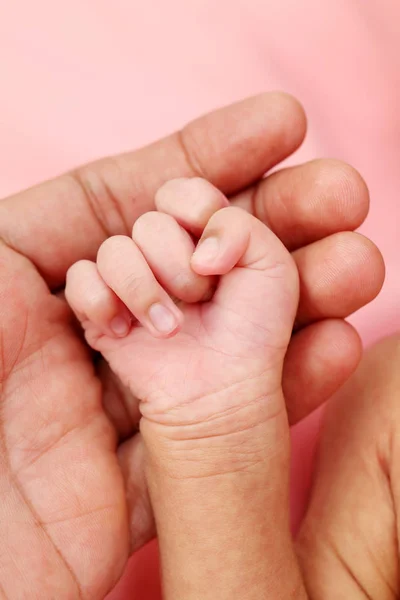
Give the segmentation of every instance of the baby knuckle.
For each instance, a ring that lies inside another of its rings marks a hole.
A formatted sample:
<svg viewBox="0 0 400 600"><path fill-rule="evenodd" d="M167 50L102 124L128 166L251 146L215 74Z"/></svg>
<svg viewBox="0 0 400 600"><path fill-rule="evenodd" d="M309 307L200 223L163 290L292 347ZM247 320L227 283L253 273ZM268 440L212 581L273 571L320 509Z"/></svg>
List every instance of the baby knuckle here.
<svg viewBox="0 0 400 600"><path fill-rule="evenodd" d="M144 275L140 275L133 273L129 273L122 278L119 283L119 287L125 291L131 297L137 300L144 295L144 292L148 287L149 282L147 277Z"/></svg>
<svg viewBox="0 0 400 600"><path fill-rule="evenodd" d="M132 229L132 238L141 238L143 234L147 234L149 230L154 230L154 228L158 228L160 220L162 219L162 214L155 211L150 211L140 216L135 222Z"/></svg>
<svg viewBox="0 0 400 600"><path fill-rule="evenodd" d="M87 310L93 312L97 313L102 312L109 307L111 298L110 297L110 291L108 288L104 288L91 292L89 292L86 299Z"/></svg>
<svg viewBox="0 0 400 600"><path fill-rule="evenodd" d="M126 245L126 241L130 239L125 236L117 235L106 239L100 246L97 253L97 261L99 265L101 265L113 259L117 253L122 252Z"/></svg>

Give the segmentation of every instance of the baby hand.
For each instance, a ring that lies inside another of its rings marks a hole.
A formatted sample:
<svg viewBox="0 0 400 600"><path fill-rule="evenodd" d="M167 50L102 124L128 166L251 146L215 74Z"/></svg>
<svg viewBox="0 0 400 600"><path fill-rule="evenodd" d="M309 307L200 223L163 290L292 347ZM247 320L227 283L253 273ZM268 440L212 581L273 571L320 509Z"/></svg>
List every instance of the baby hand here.
<svg viewBox="0 0 400 600"><path fill-rule="evenodd" d="M89 345L103 355L122 382L140 401L142 425L175 440L226 435L252 428L285 410L281 381L284 356L290 339L298 301L298 278L296 268L289 253L275 235L257 219L239 208L229 207L228 201L211 184L199 179L171 181L160 189L156 199L157 212L146 213L135 222L132 237L114 236L105 241L99 249L96 263L81 261L72 266L67 276L66 297L82 324ZM216 290L207 300L211 284Z"/></svg>

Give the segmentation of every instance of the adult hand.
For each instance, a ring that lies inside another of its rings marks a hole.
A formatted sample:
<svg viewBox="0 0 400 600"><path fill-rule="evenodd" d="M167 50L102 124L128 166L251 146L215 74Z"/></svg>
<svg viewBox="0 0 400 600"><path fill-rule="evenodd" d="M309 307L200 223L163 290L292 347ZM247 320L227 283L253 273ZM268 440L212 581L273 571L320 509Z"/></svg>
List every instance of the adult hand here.
<svg viewBox="0 0 400 600"><path fill-rule="evenodd" d="M328 404L316 466L315 479L307 513L297 540L297 551L309 595L314 600L333 600L339 598L355 600L393 600L400 595L399 562L399 531L398 518L400 507L399 433L400 427L399 392L400 384L399 366L400 354L400 339L398 335L382 341L367 351L357 371Z"/></svg>
<svg viewBox="0 0 400 600"><path fill-rule="evenodd" d="M142 469L140 436L133 436L136 406L134 400L120 391L105 373L105 397L91 358L63 301L53 293L62 289L67 268L78 259L95 257L98 246L109 235L129 232L137 216L152 208L155 191L169 178L202 175L230 196L233 203L249 208L272 228L293 253L301 276L301 297L297 320L299 329L293 337L286 360L284 384L291 422L295 422L327 397L348 377L359 361L360 349L357 334L341 319L371 300L382 286L383 266L379 252L366 238L347 232L359 226L368 212L368 194L360 175L339 162L319 161L274 173L261 181L261 176L293 152L305 136L304 112L294 100L282 94L262 95L195 121L181 132L135 153L101 161L3 201L0 205L0 266L2 423L0 489L2 497L0 581L5 597L102 598L120 576L130 552L153 535L153 524ZM130 498L127 507L123 478ZM130 438L118 447L118 437Z"/></svg>

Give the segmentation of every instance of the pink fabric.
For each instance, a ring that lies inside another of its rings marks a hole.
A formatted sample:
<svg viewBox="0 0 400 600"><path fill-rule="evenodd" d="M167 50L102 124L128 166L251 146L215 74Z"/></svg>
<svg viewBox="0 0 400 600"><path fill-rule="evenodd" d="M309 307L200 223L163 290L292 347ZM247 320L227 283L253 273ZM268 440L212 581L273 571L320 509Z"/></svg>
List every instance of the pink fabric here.
<svg viewBox="0 0 400 600"><path fill-rule="evenodd" d="M367 343L399 328L400 277L398 273L396 230L400 213L398 194L400 187L400 39L398 33L400 6L398 0L278 0L167 0L112 0L70 0L61 3L50 0L0 0L0 195L9 194L87 160L135 147L161 136L200 113L257 92L281 87L301 98L309 114L310 130L306 144L295 158L299 161L317 156L333 156L352 162L365 176L372 192L372 212L362 231L373 238L383 251L388 269L387 283L378 300L352 318ZM132 560L126 576L109 600L123 600L136 596L148 600L161 597L153 575L156 568L154 547L147 548ZM300 515L307 490L317 416L295 430L293 512L295 522Z"/></svg>

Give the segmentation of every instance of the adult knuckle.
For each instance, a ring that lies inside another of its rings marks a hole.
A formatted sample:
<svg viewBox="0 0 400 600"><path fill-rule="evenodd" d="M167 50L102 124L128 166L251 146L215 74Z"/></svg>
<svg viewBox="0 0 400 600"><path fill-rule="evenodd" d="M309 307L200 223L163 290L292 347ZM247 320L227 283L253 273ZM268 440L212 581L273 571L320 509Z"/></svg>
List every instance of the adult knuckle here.
<svg viewBox="0 0 400 600"><path fill-rule="evenodd" d="M121 179L121 171L116 160L109 158L85 166L70 172L69 176L73 179L74 183L78 186L86 204L88 206L105 237L109 237L113 233L117 231L125 234L129 229L126 215L124 214L123 205L118 193L114 188L112 181L117 181Z"/></svg>

